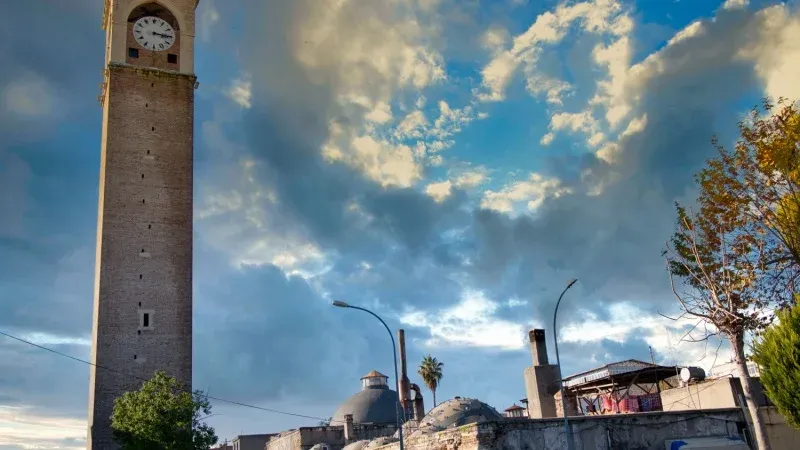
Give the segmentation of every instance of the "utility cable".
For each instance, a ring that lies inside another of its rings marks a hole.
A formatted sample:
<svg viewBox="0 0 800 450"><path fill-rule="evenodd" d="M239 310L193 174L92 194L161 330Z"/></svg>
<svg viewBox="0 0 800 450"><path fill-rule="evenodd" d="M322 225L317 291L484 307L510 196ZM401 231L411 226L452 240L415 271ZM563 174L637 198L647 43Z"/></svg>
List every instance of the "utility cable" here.
<svg viewBox="0 0 800 450"><path fill-rule="evenodd" d="M88 365L142 381L148 381L147 379L131 374L99 365L52 349L12 335L4 332L0 330L0 335L17 341L55 354ZM328 419L312 416L266 408L235 401L206 395L203 395L205 398L221 402L258 410L284 415L322 421L328 421ZM194 392L186 389L178 388L179 391L194 394Z"/></svg>

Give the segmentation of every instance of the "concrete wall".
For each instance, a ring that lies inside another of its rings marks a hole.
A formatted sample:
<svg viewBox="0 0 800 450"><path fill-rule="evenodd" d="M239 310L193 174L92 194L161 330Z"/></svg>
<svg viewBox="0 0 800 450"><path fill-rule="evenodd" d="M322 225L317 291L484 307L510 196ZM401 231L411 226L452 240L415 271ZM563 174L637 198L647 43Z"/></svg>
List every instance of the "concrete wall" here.
<svg viewBox="0 0 800 450"><path fill-rule="evenodd" d="M718 436L741 436L739 431L744 425L740 409L725 409L674 413L647 413L607 416L576 417L570 419L575 438L576 450L662 450L667 439ZM405 448L411 450L561 450L567 447L562 421L558 419L535 420L525 419L513 419L504 421L468 425L429 435L407 438ZM380 450L399 450L399 442L380 447Z"/></svg>
<svg viewBox="0 0 800 450"><path fill-rule="evenodd" d="M778 411L775 406L759 408L762 419L766 424L767 431L769 442L773 450L787 450L800 449L800 431L796 430L788 425L785 419Z"/></svg>
<svg viewBox="0 0 800 450"><path fill-rule="evenodd" d="M680 411L702 409L729 408L740 407L738 398L739 394L743 394L739 378L726 377L707 381L684 387L665 390L661 392L662 403L664 411ZM765 396L759 379L753 378L753 384L755 401L760 406L770 406L769 400Z"/></svg>
<svg viewBox="0 0 800 450"><path fill-rule="evenodd" d="M276 434L256 434L252 435L241 435L234 438L232 445L232 450L263 450L267 441Z"/></svg>

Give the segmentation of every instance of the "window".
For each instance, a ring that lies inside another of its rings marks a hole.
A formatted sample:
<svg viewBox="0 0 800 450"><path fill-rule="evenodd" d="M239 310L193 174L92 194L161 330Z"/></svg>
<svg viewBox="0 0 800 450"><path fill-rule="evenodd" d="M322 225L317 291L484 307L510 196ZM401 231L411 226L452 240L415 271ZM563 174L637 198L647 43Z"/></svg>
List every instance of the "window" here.
<svg viewBox="0 0 800 450"><path fill-rule="evenodd" d="M153 318L154 312L151 310L140 310L139 313L140 318L140 322L139 329L142 330L153 330Z"/></svg>
<svg viewBox="0 0 800 450"><path fill-rule="evenodd" d="M178 58L176 54L169 54L167 55L168 63L173 64L177 64L178 60Z"/></svg>
<svg viewBox="0 0 800 450"><path fill-rule="evenodd" d="M134 48L129 48L128 50L128 54L130 58L137 58L139 57L139 53L138 49Z"/></svg>

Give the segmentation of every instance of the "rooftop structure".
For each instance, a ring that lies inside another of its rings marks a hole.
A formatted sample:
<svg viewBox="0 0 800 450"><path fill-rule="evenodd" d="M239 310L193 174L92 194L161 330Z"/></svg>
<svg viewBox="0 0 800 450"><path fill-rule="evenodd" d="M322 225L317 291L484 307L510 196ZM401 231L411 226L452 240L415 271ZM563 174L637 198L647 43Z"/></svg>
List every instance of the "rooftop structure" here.
<svg viewBox="0 0 800 450"><path fill-rule="evenodd" d="M565 391L568 398L568 415L579 414L600 414L628 412L662 411L660 392L662 384L666 388L676 387L679 368L672 366L663 366L632 359L606 365L564 378ZM559 411L559 416L563 415L564 411Z"/></svg>

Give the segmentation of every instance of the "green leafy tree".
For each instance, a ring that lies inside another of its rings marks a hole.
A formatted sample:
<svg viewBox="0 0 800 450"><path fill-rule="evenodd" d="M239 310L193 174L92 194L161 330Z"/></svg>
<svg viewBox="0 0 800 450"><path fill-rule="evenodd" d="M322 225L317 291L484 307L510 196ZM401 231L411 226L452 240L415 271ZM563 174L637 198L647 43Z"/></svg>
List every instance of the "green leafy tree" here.
<svg viewBox="0 0 800 450"><path fill-rule="evenodd" d="M123 450L206 450L219 441L213 429L201 420L210 415L211 406L207 399L200 391L190 392L184 389L178 381L162 372L157 372L152 379L146 381L138 391L128 392L116 399L111 419L114 438Z"/></svg>
<svg viewBox="0 0 800 450"><path fill-rule="evenodd" d="M800 430L800 380L800 305L796 305L791 308L777 312L778 322L767 328L760 339L754 342L753 349L753 360L759 367L761 381L768 396L793 428Z"/></svg>
<svg viewBox="0 0 800 450"><path fill-rule="evenodd" d="M433 405L436 406L436 390L438 387L443 376L442 367L443 369L443 363L434 358L430 355L427 355L422 361L417 372L422 378L427 387L431 390L433 397Z"/></svg>

